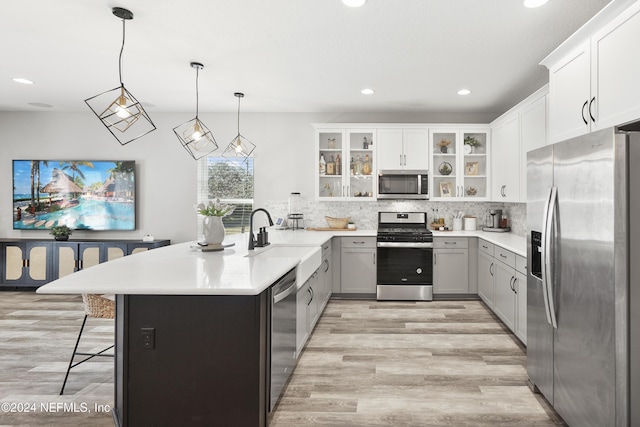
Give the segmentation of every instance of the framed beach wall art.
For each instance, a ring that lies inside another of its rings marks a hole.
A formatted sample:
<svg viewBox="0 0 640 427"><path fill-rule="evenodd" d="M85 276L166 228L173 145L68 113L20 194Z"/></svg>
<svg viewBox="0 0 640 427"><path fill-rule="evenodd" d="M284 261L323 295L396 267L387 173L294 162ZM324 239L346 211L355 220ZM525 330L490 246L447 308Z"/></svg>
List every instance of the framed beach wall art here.
<svg viewBox="0 0 640 427"><path fill-rule="evenodd" d="M467 162L465 166L465 174L468 175L473 176L478 175L479 167L479 163L477 162Z"/></svg>
<svg viewBox="0 0 640 427"><path fill-rule="evenodd" d="M451 197L451 183L449 182L440 182L440 193L441 197Z"/></svg>
<svg viewBox="0 0 640 427"><path fill-rule="evenodd" d="M135 230L136 222L136 196L135 161L114 161L96 160L92 161L60 160L13 160L13 230L45 230L62 224L76 230Z"/></svg>

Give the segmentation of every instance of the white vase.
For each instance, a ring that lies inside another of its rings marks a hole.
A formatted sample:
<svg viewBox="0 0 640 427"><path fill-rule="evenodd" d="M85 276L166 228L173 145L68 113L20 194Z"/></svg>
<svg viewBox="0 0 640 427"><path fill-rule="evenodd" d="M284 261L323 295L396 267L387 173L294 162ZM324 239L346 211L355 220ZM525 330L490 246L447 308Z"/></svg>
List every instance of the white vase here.
<svg viewBox="0 0 640 427"><path fill-rule="evenodd" d="M205 216L203 223L203 227L204 239L205 243L210 244L221 244L224 239L225 235L225 231L224 226L222 221L222 217L216 216Z"/></svg>

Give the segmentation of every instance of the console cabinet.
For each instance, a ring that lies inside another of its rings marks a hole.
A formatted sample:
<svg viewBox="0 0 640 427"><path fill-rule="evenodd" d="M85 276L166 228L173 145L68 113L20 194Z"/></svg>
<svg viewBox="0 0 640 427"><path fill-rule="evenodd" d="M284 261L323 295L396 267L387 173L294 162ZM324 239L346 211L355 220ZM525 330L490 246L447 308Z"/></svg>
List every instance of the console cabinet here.
<svg viewBox="0 0 640 427"><path fill-rule="evenodd" d="M155 248L170 245L170 240L158 240L151 242L144 242L140 240L71 240L65 241L26 239L0 239L0 258L2 262L0 269L0 288L21 287L37 287L85 268L114 259Z"/></svg>

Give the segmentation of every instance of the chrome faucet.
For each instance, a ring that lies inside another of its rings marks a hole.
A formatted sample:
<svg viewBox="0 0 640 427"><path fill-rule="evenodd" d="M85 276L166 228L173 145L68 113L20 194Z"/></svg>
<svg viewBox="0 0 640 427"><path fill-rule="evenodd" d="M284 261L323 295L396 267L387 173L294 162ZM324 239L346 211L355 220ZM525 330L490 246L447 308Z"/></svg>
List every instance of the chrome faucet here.
<svg viewBox="0 0 640 427"><path fill-rule="evenodd" d="M269 213L265 208L259 208L252 211L250 215L250 220L249 239L248 250L253 250L257 247L261 247L269 245L267 234L265 227L261 227L257 241L254 237L253 232L253 217L255 213L259 211L263 211L267 216L270 226L274 225L271 217Z"/></svg>

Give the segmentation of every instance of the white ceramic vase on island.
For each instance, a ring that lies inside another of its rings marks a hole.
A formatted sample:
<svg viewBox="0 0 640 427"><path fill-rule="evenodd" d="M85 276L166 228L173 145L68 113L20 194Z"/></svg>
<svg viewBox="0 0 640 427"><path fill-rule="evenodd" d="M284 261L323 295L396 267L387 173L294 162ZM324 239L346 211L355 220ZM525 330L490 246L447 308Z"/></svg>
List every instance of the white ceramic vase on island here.
<svg viewBox="0 0 640 427"><path fill-rule="evenodd" d="M221 244L225 237L225 231L221 216L205 216L203 222L203 226L204 242L211 245Z"/></svg>

